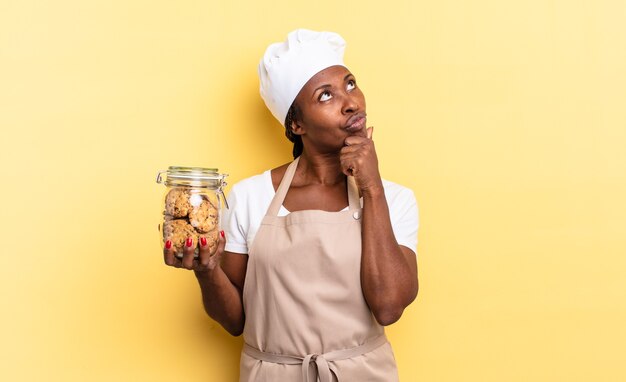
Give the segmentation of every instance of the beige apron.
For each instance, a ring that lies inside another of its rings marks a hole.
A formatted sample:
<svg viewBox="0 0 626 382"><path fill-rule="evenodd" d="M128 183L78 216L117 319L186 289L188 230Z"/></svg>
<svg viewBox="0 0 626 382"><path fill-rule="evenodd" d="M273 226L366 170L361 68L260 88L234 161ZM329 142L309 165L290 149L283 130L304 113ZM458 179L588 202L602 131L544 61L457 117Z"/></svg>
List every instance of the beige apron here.
<svg viewBox="0 0 626 382"><path fill-rule="evenodd" d="M369 381L392 382L398 380L394 356L384 334L384 329L375 320L362 294L360 274L361 264L361 211L357 188L353 178L348 178L349 210L333 212L317 210L294 211L286 216L277 216L293 178L299 157L287 169L250 248L243 298L246 319L243 336L245 342L241 357L240 381L269 382L360 382Z"/></svg>

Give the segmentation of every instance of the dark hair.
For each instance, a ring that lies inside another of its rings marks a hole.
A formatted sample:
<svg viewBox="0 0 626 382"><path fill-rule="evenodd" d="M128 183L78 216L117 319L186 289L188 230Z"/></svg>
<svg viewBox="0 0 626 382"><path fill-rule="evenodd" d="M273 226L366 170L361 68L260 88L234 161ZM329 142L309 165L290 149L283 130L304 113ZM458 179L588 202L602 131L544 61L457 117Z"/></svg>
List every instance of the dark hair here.
<svg viewBox="0 0 626 382"><path fill-rule="evenodd" d="M285 129L286 127L285 135L293 144L293 155L294 159L302 154L303 150L303 145L302 141L301 136L294 134L291 128L292 122L297 121L301 116L301 111L294 102L290 107L287 113L285 120Z"/></svg>

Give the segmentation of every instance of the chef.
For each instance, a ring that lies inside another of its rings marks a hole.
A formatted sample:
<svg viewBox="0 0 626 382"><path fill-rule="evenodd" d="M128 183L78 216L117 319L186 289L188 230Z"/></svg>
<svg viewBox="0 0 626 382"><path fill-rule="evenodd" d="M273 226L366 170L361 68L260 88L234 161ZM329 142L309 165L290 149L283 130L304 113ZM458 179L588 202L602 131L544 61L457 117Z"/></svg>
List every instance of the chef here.
<svg viewBox="0 0 626 382"><path fill-rule="evenodd" d="M345 40L336 33L300 29L289 33L286 41L269 45L259 65L260 93L269 110L284 128L287 138L293 142L293 161L245 179L234 185L228 197L229 208L225 213L219 246L213 254L204 240L199 242L199 257L194 258L195 242L188 240L183 259L175 257L166 243L163 256L167 265L193 270L200 285L205 311L232 334L245 336L240 365L240 381L284 381L313 382L398 381L398 374L392 349L385 336L384 327L397 321L418 293L417 246L418 212L415 197L410 189L381 178L372 127L368 127L365 97L354 75L343 62ZM399 81L390 70L390 79Z"/></svg>

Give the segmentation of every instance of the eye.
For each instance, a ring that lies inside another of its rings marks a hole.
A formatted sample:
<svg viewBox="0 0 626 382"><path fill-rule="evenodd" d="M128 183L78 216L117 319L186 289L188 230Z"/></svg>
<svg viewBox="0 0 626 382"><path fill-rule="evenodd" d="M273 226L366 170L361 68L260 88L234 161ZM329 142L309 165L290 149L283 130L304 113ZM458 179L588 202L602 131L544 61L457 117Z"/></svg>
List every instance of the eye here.
<svg viewBox="0 0 626 382"><path fill-rule="evenodd" d="M346 88L347 88L348 91L350 91L354 89L355 87L356 89L356 84L355 80L349 80Z"/></svg>
<svg viewBox="0 0 626 382"><path fill-rule="evenodd" d="M321 93L319 97L319 101L323 101L322 102L330 100L332 97L331 93L329 91L325 91Z"/></svg>

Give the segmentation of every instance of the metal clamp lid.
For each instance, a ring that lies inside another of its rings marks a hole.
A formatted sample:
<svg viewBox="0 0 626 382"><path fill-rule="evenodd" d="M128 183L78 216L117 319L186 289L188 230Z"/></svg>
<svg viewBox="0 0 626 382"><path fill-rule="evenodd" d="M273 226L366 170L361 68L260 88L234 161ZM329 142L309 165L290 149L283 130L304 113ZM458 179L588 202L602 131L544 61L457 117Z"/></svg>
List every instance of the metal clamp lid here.
<svg viewBox="0 0 626 382"><path fill-rule="evenodd" d="M219 174L217 168L188 167L178 166L171 166L166 170L157 171L156 183L168 186L196 187L207 188L215 190L219 197L220 193L223 200L228 210L229 207L223 190L227 183L225 179L229 174Z"/></svg>

